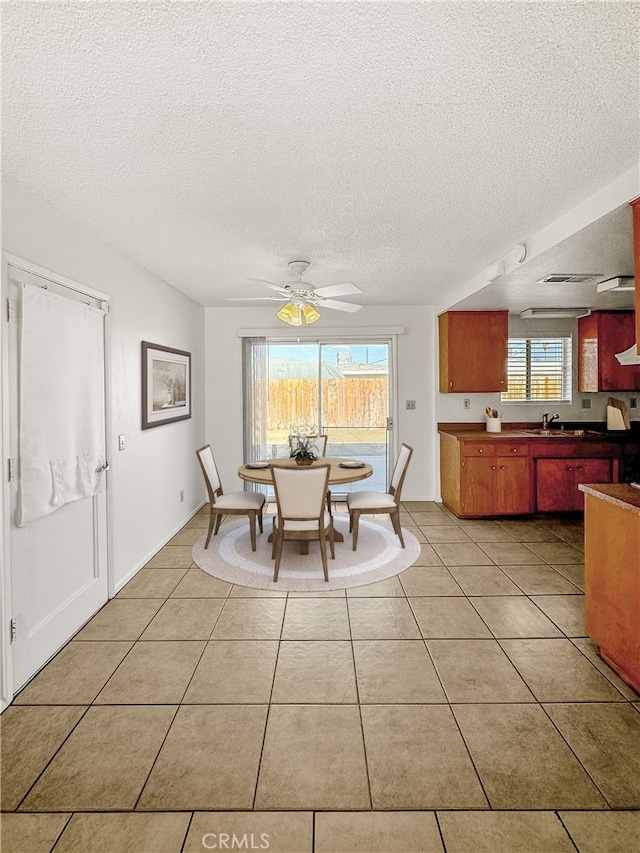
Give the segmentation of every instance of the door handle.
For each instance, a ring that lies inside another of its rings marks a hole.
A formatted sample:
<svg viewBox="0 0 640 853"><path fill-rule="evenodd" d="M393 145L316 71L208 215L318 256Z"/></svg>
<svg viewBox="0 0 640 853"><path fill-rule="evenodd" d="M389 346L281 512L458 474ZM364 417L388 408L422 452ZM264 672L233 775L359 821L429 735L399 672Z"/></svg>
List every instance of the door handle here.
<svg viewBox="0 0 640 853"><path fill-rule="evenodd" d="M104 462L96 471L96 473L101 473L110 469L111 466L109 462Z"/></svg>

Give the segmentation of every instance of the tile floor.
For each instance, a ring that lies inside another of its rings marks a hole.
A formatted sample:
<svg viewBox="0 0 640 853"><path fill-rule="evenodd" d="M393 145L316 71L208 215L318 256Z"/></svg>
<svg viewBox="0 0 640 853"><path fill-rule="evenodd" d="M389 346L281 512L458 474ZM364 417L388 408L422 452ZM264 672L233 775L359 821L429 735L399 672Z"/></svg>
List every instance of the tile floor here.
<svg viewBox="0 0 640 853"><path fill-rule="evenodd" d="M578 519L460 521L436 503L418 502L404 504L403 522L422 542L420 559L399 576L369 587L311 595L247 590L211 578L192 565L190 548L208 522L201 512L24 688L2 717L2 850L6 853L64 852L143 853L237 849L326 853L436 853L612 853L635 850L640 834L640 698L600 660L584 631L582 528Z"/></svg>

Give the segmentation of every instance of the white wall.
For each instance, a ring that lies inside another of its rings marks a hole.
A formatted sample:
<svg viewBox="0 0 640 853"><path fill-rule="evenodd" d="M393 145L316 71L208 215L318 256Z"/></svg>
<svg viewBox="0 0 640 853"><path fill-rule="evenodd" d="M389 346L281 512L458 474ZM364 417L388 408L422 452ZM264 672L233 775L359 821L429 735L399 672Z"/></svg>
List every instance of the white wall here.
<svg viewBox="0 0 640 853"><path fill-rule="evenodd" d="M6 179L3 184L3 250L110 295L110 381L111 397L108 457L112 467L108 475L112 501L113 561L116 590L171 536L180 528L204 498L202 479L194 452L205 440L205 415L204 308L111 248L66 216ZM141 344L143 340L192 352L192 419L141 431ZM117 451L118 434L126 435L126 451ZM179 491L184 490L184 502L179 502Z"/></svg>
<svg viewBox="0 0 640 853"><path fill-rule="evenodd" d="M536 403L518 404L500 402L500 393L488 394L437 394L437 421L442 422L484 422L484 411L486 406L490 406L503 412L503 422L540 421L543 412L551 411L560 413L560 421L590 421L605 422L607 401L610 393L595 393L577 392L577 320L569 319L543 320L523 320L516 316L509 316L509 336L539 335L544 336L573 336L573 355L572 359L573 373L573 398L571 404L544 404ZM625 401L628 406L631 397L640 397L639 392L615 392L614 396ZM640 420L640 409L630 409L630 420ZM463 408L464 398L471 398L471 407L468 411ZM582 409L582 400L591 400L591 409Z"/></svg>
<svg viewBox="0 0 640 853"><path fill-rule="evenodd" d="M403 491L406 500L434 499L436 492L437 445L435 407L435 382L437 367L435 344L435 323L432 309L427 306L365 307L357 315L327 311L313 327L319 337L343 328L357 328L364 335L370 327L404 326L405 334L398 336L397 361L398 385L397 389L398 407L396 434L399 442L403 441L414 447L414 453ZM206 308L207 416L207 441L212 444L225 490L233 490L242 487L236 471L243 460L242 410L242 349L238 329L264 329L266 334L276 334L288 328L275 318L275 308L224 308ZM404 408L406 399L416 400L416 411L408 411Z"/></svg>

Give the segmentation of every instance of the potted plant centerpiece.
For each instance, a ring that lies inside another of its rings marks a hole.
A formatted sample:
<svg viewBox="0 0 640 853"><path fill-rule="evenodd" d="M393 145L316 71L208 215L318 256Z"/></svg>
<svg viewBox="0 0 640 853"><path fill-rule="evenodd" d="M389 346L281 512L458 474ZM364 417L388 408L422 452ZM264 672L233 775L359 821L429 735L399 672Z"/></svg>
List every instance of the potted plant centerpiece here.
<svg viewBox="0 0 640 853"><path fill-rule="evenodd" d="M311 435L306 431L300 429L291 432L288 438L290 453L290 458L295 460L297 465L306 466L310 465L319 458L319 450L315 441L317 436Z"/></svg>

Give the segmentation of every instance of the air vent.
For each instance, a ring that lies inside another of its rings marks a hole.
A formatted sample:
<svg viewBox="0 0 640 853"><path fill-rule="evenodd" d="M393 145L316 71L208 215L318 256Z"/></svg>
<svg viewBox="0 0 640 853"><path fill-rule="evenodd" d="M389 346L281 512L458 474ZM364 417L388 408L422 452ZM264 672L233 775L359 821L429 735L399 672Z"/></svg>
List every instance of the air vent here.
<svg viewBox="0 0 640 853"><path fill-rule="evenodd" d="M537 283L543 284L544 283L558 284L563 283L585 283L601 276L599 274L551 274L537 281Z"/></svg>

